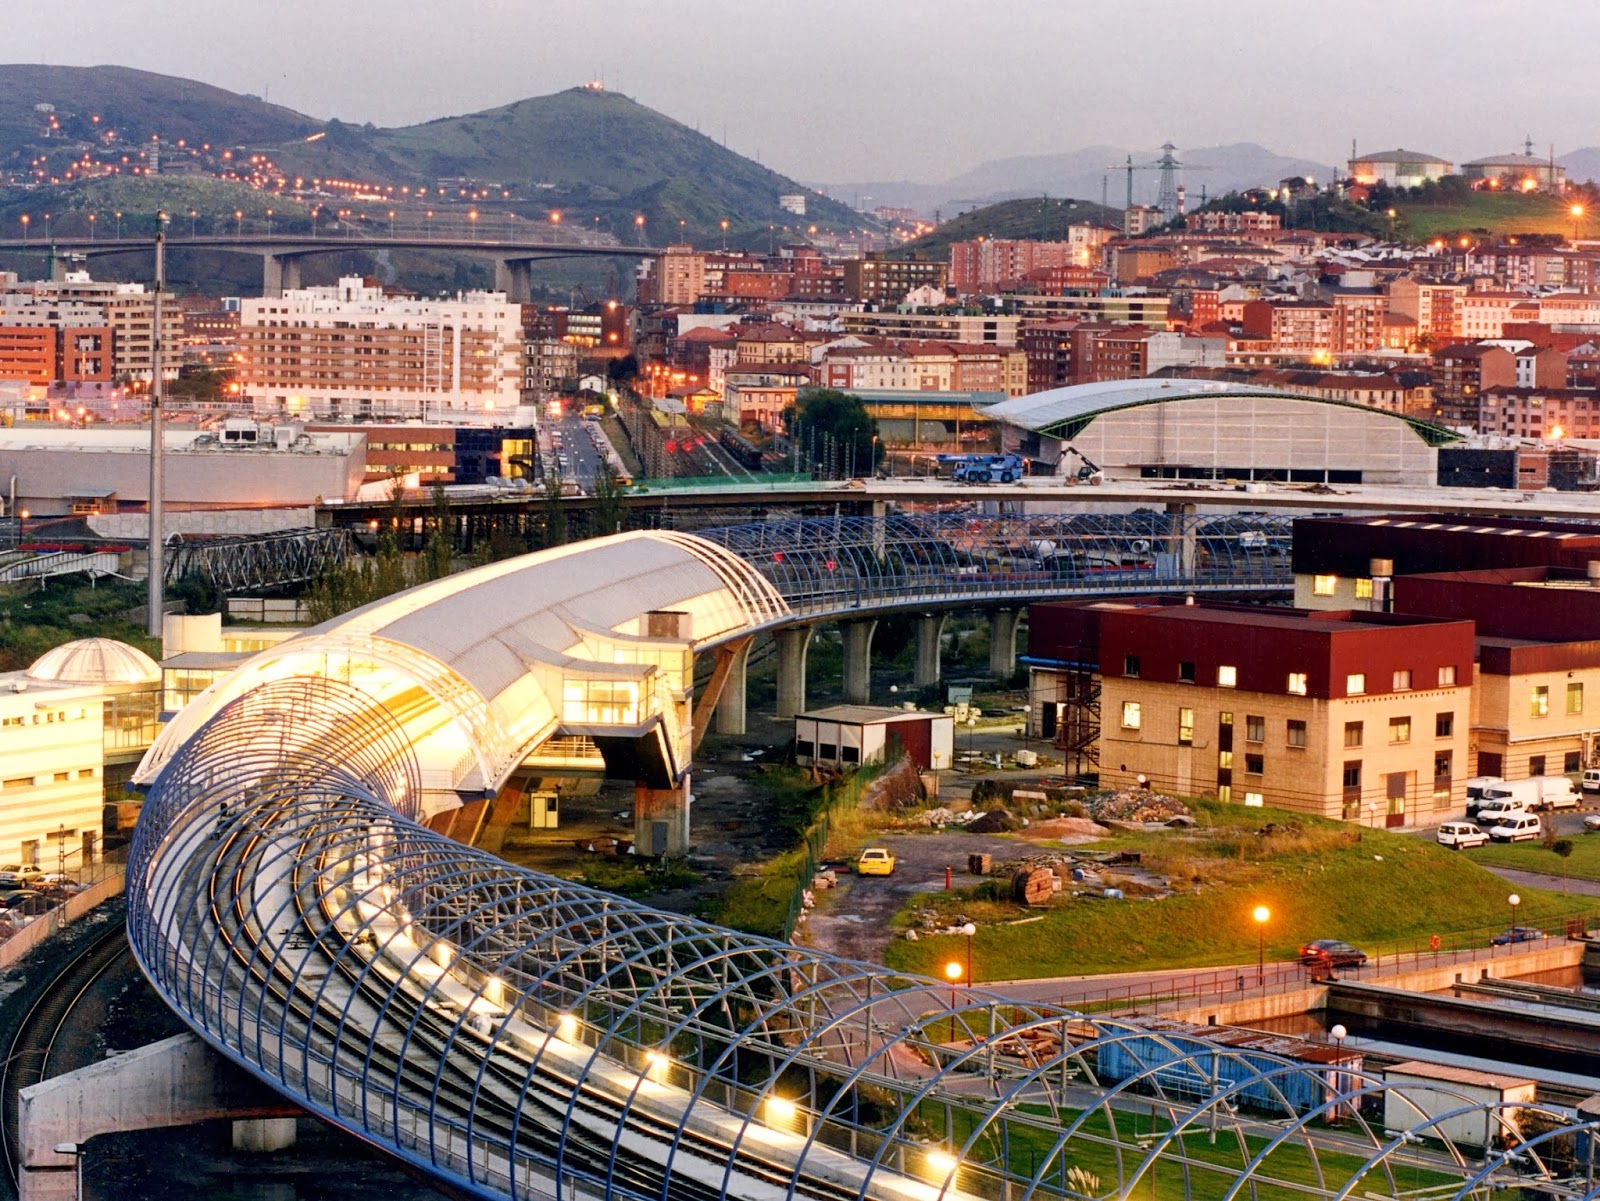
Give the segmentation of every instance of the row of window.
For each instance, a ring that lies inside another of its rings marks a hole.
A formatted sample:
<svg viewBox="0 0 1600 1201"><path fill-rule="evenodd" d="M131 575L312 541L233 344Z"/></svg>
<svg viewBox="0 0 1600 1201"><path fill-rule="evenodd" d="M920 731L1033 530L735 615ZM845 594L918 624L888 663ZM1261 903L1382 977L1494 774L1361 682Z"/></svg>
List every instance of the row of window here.
<svg viewBox="0 0 1600 1201"><path fill-rule="evenodd" d="M1393 745L1410 743L1412 736L1412 718L1407 715L1388 719L1388 742ZM1194 708L1180 707L1178 711L1178 728L1177 741L1179 745L1192 745L1194 741ZM1307 722L1297 719L1287 719L1285 723L1285 746L1303 748L1307 745ZM1124 729L1143 729L1143 702L1123 701L1121 723ZM1266 717L1257 715L1246 715L1244 740L1248 743L1263 743L1266 737ZM1435 738L1442 739L1454 737L1454 711L1443 711L1435 714ZM1364 745L1364 721L1344 723L1344 747L1358 747ZM1231 713L1225 718L1231 722Z"/></svg>
<svg viewBox="0 0 1600 1201"><path fill-rule="evenodd" d="M52 778L28 776L5 778L0 781L0 788L8 790L34 787L39 784L71 782L73 775L72 771L59 771L53 773ZM76 771L76 778L82 780L95 778L95 768L83 768Z"/></svg>
<svg viewBox="0 0 1600 1201"><path fill-rule="evenodd" d="M1287 675L1286 692L1296 695L1306 695L1308 687L1308 674L1303 672L1292 672ZM1367 678L1365 673L1348 673L1346 679L1346 696L1364 695L1367 691ZM1413 675L1410 669L1397 669L1391 675L1391 691L1410 691L1413 687ZM1232 665L1219 665L1217 669L1216 687L1237 688L1237 667ZM1455 665L1442 665L1437 670L1437 688L1454 687L1457 679ZM1179 661L1177 682L1196 682L1196 665L1194 661ZM1124 656L1124 677L1139 678L1141 667L1140 656ZM1569 685L1569 713L1581 712L1582 685ZM1571 709L1573 687L1578 690L1578 709ZM1535 705L1540 692L1548 693L1548 689L1535 689ZM1543 715L1536 709L1535 716Z"/></svg>
<svg viewBox="0 0 1600 1201"><path fill-rule="evenodd" d="M1548 716L1550 712L1550 690L1548 686L1540 685L1533 687L1530 700L1530 715L1536 718ZM1566 714L1571 715L1579 715L1583 713L1584 684L1576 682L1569 682L1566 687Z"/></svg>

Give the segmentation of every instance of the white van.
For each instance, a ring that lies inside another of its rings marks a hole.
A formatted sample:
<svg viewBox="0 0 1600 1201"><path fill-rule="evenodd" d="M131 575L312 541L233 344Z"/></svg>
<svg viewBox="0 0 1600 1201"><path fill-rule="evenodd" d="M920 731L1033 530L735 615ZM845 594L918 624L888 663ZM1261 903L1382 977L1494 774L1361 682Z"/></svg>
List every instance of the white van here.
<svg viewBox="0 0 1600 1201"><path fill-rule="evenodd" d="M1577 808L1578 800L1570 780L1564 776L1541 776L1513 781L1503 781L1485 788L1479 804L1479 819L1488 811L1505 808L1510 803L1525 809L1558 809Z"/></svg>
<svg viewBox="0 0 1600 1201"><path fill-rule="evenodd" d="M1543 832L1540 818L1532 814L1525 812L1511 815L1489 828L1488 835L1493 841L1510 842L1539 839Z"/></svg>
<svg viewBox="0 0 1600 1201"><path fill-rule="evenodd" d="M1457 849L1465 849L1483 845L1489 841L1489 836L1482 828L1470 821L1458 820L1441 823L1436 836L1439 844Z"/></svg>
<svg viewBox="0 0 1600 1201"><path fill-rule="evenodd" d="M1600 793L1600 769L1591 768L1583 771L1581 789L1584 793Z"/></svg>
<svg viewBox="0 0 1600 1201"><path fill-rule="evenodd" d="M1480 776L1467 779L1465 783L1466 807L1469 816L1476 812L1487 789L1504 783L1503 778L1496 776Z"/></svg>
<svg viewBox="0 0 1600 1201"><path fill-rule="evenodd" d="M1508 794L1483 797L1474 819L1481 828L1487 829L1511 817L1528 814L1528 808L1520 797Z"/></svg>
<svg viewBox="0 0 1600 1201"><path fill-rule="evenodd" d="M1539 784L1540 794L1537 803L1530 807L1549 810L1577 809L1579 805L1579 797L1570 779L1565 776L1543 776L1534 778L1533 782Z"/></svg>

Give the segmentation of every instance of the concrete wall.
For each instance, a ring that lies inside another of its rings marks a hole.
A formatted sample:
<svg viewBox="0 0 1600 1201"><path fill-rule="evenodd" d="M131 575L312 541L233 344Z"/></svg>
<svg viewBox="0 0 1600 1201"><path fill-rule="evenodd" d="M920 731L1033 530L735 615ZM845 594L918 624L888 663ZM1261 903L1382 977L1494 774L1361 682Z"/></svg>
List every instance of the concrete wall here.
<svg viewBox="0 0 1600 1201"><path fill-rule="evenodd" d="M164 527L169 537L172 533L224 536L249 536L298 529L315 528L317 510L309 505L273 508L222 509L178 511L168 510L164 517ZM88 518L88 525L96 535L111 539L145 540L148 529L147 515L142 513L96 515Z"/></svg>
<svg viewBox="0 0 1600 1201"><path fill-rule="evenodd" d="M0 969L10 967L43 942L58 932L68 923L77 920L106 900L123 893L125 884L124 868L120 865L107 865L108 876L61 905L38 917L11 938L0 943Z"/></svg>

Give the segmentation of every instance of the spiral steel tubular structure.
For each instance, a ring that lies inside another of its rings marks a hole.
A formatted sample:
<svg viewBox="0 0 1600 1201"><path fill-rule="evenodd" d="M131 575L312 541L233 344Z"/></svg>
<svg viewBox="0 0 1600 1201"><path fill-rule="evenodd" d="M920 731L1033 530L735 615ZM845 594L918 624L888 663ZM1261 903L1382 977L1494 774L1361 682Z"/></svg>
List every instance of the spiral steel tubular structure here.
<svg viewBox="0 0 1600 1201"><path fill-rule="evenodd" d="M927 514L778 520L698 531L700 536L736 552L769 580L798 616L809 617L854 610L1003 599L1161 591L1238 592L1286 587L1292 580L1289 562L1291 519L1278 517L1175 514L1141 511L1130 513L1021 514L1017 515Z"/></svg>
<svg viewBox="0 0 1600 1201"><path fill-rule="evenodd" d="M141 967L161 995L214 1049L296 1102L467 1194L488 1198L939 1198L1131 1198L1139 1187L1199 1198L1402 1195L1462 1197L1531 1184L1555 1195L1595 1196L1588 1151L1594 1124L1542 1107L1483 1105L1442 1085L1410 1092L1359 1072L1348 1060L1290 1061L1169 1032L923 979L724 929L527 870L426 828L427 768L392 696L416 706L416 690L373 691L371 674L318 674L309 653L230 692L158 763L128 864L129 937ZM570 549L517 570L579 572L586 552ZM647 549L637 540L611 543L635 559ZM766 607L750 606L748 623L768 621Z"/></svg>

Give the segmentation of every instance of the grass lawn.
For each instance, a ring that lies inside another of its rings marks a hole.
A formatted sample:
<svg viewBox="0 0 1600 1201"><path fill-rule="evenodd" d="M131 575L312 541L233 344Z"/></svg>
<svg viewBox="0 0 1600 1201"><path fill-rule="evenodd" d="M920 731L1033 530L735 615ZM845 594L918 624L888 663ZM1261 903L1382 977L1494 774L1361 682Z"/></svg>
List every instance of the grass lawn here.
<svg viewBox="0 0 1600 1201"><path fill-rule="evenodd" d="M1408 1165L1396 1165L1393 1186L1382 1168L1357 1176L1367 1156L1333 1149L1323 1140L1313 1154L1299 1137L1276 1148L1257 1168L1249 1195L1260 1201L1285 1201L1306 1196L1304 1188L1332 1193L1356 1178L1353 1196L1368 1190L1381 1195L1460 1183L1460 1175ZM1182 1151L1170 1146L1151 1172L1144 1174L1130 1196L1158 1201L1184 1201L1193 1196L1221 1196L1236 1179L1241 1168L1267 1145L1267 1135L1237 1132L1225 1122L1213 1137L1208 1127L1192 1129L1181 1137ZM1065 1164L1097 1179L1101 1191L1119 1192L1124 1174L1132 1174L1147 1151L1139 1144L1170 1129L1171 1122L1161 1114L1126 1109L1107 1116L1104 1111L1094 1111L1064 1149ZM1033 1174L1048 1154L1055 1140L1052 1132L1014 1122L1002 1149L998 1132L991 1128L973 1147L969 1159L977 1163L1005 1157L1013 1172ZM953 1148L963 1147L972 1130L973 1114L957 1109L952 1114ZM925 1103L919 1114L929 1126L943 1133L945 1117L942 1107ZM961 1180L963 1189L993 1196L980 1180ZM1043 1184L1059 1187L1060 1169L1052 1167ZM1062 1127L1078 1118L1079 1111L1061 1110ZM1312 1142L1318 1144L1318 1128L1313 1126Z"/></svg>
<svg viewBox="0 0 1600 1201"><path fill-rule="evenodd" d="M1497 234L1555 233L1570 239L1574 228L1569 202L1557 197L1541 194L1524 195L1501 191L1497 192L1474 192L1464 204L1423 205L1411 200L1396 203L1400 235L1424 242L1437 236L1484 230ZM1584 224L1578 231L1585 236L1593 236L1600 227Z"/></svg>
<svg viewBox="0 0 1600 1201"><path fill-rule="evenodd" d="M974 977L981 981L1233 964L1255 960L1258 935L1251 910L1263 904L1272 912L1264 931L1267 958L1291 959L1306 940L1322 937L1345 938L1370 953L1439 934L1450 944L1454 933L1473 946L1506 925L1507 884L1470 859L1425 839L1285 813L1199 801L1194 807L1199 826L1194 832L1124 833L1095 845L1097 849L1138 849L1146 868L1171 880L1176 895L1157 900L1065 900L1031 913L1010 902L978 900L969 890L921 895L895 919L909 925L916 909L933 907L946 916L964 915L980 927L974 941ZM936 975L960 939L924 937L915 942L896 940L888 948L885 961L892 968ZM1521 888L1520 924L1556 924L1561 917L1597 907L1594 899ZM1284 828L1265 835L1256 832L1271 821Z"/></svg>
<svg viewBox="0 0 1600 1201"><path fill-rule="evenodd" d="M1507 868L1585 880L1600 880L1600 833L1567 835L1574 848L1571 857L1563 858L1535 842L1504 844L1490 843L1464 853L1476 862Z"/></svg>

